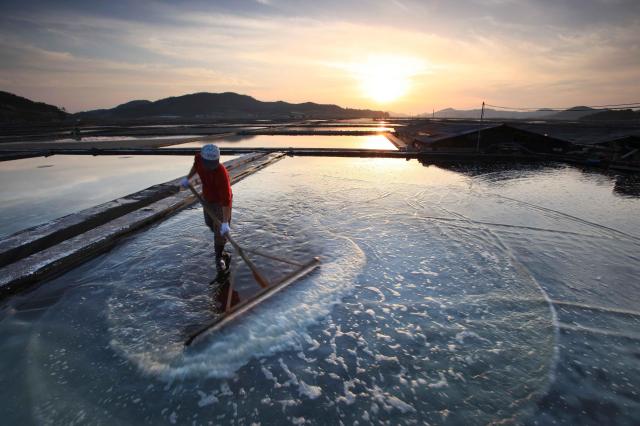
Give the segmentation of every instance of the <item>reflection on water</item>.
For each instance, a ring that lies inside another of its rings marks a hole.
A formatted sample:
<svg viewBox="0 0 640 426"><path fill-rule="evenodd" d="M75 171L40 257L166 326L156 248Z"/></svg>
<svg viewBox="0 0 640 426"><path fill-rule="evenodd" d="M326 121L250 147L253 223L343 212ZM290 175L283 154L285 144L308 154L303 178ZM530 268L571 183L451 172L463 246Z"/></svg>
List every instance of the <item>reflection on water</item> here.
<svg viewBox="0 0 640 426"><path fill-rule="evenodd" d="M440 165L439 167L472 177L472 185L482 185L503 197L509 197L526 202L533 207L554 211L558 214L569 215L640 236L640 232L635 222L630 219L630 212L636 208L638 200L634 199L636 195L638 178L633 175L616 174L594 169L582 169L557 163L544 164L528 163L515 165L511 163L479 164Z"/></svg>
<svg viewBox="0 0 640 426"><path fill-rule="evenodd" d="M115 199L186 174L191 166L194 159L184 156L124 156L120 157L104 156L91 157L87 156L51 156L0 162L0 236L4 236L95 205ZM225 155L223 161L233 158Z"/></svg>
<svg viewBox="0 0 640 426"><path fill-rule="evenodd" d="M635 197L640 197L640 176L636 174L629 175L620 174L615 177L614 191L618 194L622 196Z"/></svg>
<svg viewBox="0 0 640 426"><path fill-rule="evenodd" d="M352 136L297 135L293 136L289 135L247 135L245 136L234 136L216 139L214 143L220 147L235 148L252 148L256 147L277 148L340 148L363 149L387 149L394 150L398 149L383 135ZM172 148L178 148L199 147L209 142L191 142L169 146Z"/></svg>
<svg viewBox="0 0 640 426"><path fill-rule="evenodd" d="M384 132L393 132L396 130L392 127L374 126L369 127L365 126L350 126L328 126L314 127L287 127L277 130L288 131L337 131L348 132L359 131L363 132L366 131L373 132L371 131Z"/></svg>
<svg viewBox="0 0 640 426"><path fill-rule="evenodd" d="M230 308L232 308L237 305L241 302L240 296L237 290L232 287L230 279L226 279L221 283L214 283L219 284L216 289L216 298L219 306L219 310L215 313L222 314Z"/></svg>
<svg viewBox="0 0 640 426"><path fill-rule="evenodd" d="M80 141L87 142L102 142L115 141L128 140L151 139L166 139L187 138L195 136L193 135L183 135L177 134L176 135L154 136L152 135L146 136L82 136ZM56 142L77 142L79 141L76 139L65 138L67 139L56 139Z"/></svg>
<svg viewBox="0 0 640 426"><path fill-rule="evenodd" d="M461 173L412 161L384 159L287 158L234 185L234 234L243 244L301 260L317 254L323 259L321 268L263 305L224 332L185 352L182 343L188 330L219 315L224 289L208 285L214 274L212 236L202 222L202 209L191 208L132 238L109 253L45 285L28 296L17 297L2 312L0 353L4 364L15 366L0 378L0 400L9 423L72 423L80 413L98 423L304 423L477 424L500 423L575 424L612 422L632 425L640 412L637 391L640 366L636 343L640 335L638 239L630 233L640 225L636 212L640 200L617 197L597 179L571 168L551 167ZM244 264L232 263L239 298L257 288ZM258 266L273 278L283 273L280 266L266 261Z"/></svg>

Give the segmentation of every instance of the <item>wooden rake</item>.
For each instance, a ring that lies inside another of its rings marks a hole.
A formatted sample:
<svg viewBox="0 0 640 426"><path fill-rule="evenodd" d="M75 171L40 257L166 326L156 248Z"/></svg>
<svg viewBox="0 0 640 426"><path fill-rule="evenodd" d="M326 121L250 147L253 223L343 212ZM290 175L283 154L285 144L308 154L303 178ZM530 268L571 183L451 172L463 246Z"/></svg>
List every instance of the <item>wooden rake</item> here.
<svg viewBox="0 0 640 426"><path fill-rule="evenodd" d="M219 317L199 329L190 335L184 344L189 347L192 343L202 339L205 335L209 335L219 330L256 306L290 284L310 273L320 265L319 257L314 257L308 262L302 263L253 249L242 248L229 233L225 236L232 246L250 269L256 281L262 289L254 296L231 307L233 288L233 279L230 283L224 313ZM272 284L257 268L246 253L250 253L283 263L298 267L278 282ZM189 183L189 188L215 224L219 228L221 223L212 210L195 188Z"/></svg>

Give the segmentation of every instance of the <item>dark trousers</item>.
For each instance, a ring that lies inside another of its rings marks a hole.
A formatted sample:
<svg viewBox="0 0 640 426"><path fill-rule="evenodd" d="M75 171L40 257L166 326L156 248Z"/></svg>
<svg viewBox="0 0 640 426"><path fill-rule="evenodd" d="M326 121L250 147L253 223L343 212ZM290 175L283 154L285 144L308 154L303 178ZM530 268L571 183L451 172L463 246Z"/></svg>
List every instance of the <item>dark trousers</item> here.
<svg viewBox="0 0 640 426"><path fill-rule="evenodd" d="M220 228L218 224L215 224L207 212L203 208L205 222L214 234L214 242L215 248L216 258L222 257L223 252L226 241L226 238L220 234ZM223 220L223 216L222 207L219 203L211 203L207 202L207 205L221 224Z"/></svg>

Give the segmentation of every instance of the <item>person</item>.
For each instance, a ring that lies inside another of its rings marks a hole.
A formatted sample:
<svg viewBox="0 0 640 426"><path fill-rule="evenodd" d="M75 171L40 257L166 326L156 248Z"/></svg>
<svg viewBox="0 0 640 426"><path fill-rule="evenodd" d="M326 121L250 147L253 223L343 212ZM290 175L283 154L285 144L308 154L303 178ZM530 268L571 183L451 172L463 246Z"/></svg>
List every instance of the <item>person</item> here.
<svg viewBox="0 0 640 426"><path fill-rule="evenodd" d="M183 188L187 188L190 180L197 172L202 183L202 194L204 200L215 214L219 222L220 226L212 220L208 213L204 211L205 222L214 234L215 263L218 274L224 271L229 267L225 263L225 257L228 262L229 257L224 255L224 249L226 241L226 236L230 231L229 225L231 220L232 202L233 197L228 172L224 165L220 163L220 150L216 145L208 144L201 147L201 152L195 155L194 163L187 176L183 177L180 183Z"/></svg>

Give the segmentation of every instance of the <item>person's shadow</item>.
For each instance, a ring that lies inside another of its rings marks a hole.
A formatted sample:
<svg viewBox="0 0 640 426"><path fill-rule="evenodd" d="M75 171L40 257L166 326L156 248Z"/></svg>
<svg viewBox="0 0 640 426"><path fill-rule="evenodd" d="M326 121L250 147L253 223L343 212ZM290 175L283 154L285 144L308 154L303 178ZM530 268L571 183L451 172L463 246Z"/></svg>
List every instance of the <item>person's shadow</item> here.
<svg viewBox="0 0 640 426"><path fill-rule="evenodd" d="M229 310L241 302L239 293L234 289L231 268L227 268L224 272L218 273L214 279L209 282L209 292L211 296L210 310L214 317L210 321L216 321L223 317ZM198 334L202 329L208 325L201 323L195 324L187 324L184 329L184 334L186 338L191 339L195 333ZM225 260L229 266L231 258L227 254Z"/></svg>
<svg viewBox="0 0 640 426"><path fill-rule="evenodd" d="M232 282L231 257L228 253L224 253L224 260L227 267L225 271L219 272L215 278L210 282L210 286L213 287L214 295L214 307L216 313L222 315L227 311L240 302L240 298L239 294L235 289L231 290L231 296L229 292L233 287Z"/></svg>
<svg viewBox="0 0 640 426"><path fill-rule="evenodd" d="M225 313L227 310L240 303L240 298L239 294L235 289L231 290L231 295L228 294L231 288L231 283L230 274L226 274L226 276L222 279L218 277L211 282L211 286L214 287L214 291L215 303L214 304L216 312L221 315Z"/></svg>

